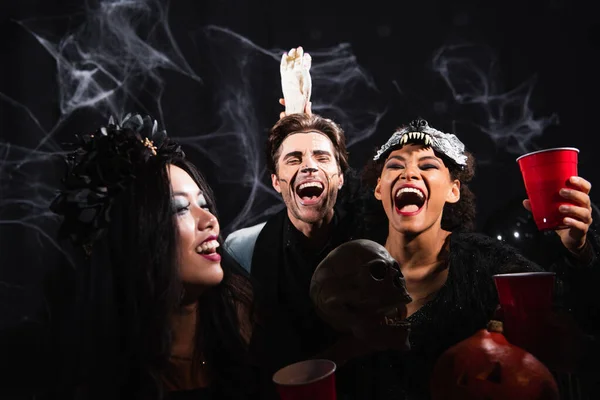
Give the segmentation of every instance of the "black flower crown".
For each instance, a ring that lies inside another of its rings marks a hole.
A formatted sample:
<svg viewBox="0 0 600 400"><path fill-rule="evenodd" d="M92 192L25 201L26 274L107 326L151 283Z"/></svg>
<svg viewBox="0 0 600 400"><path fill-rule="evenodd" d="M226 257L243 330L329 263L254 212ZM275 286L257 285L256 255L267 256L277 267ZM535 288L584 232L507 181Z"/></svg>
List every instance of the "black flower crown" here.
<svg viewBox="0 0 600 400"><path fill-rule="evenodd" d="M102 127L92 134L77 135L77 142L72 144L76 149L65 157L67 168L62 189L50 206L51 211L62 216L63 220L58 236L68 238L76 245L82 245L89 251L93 242L102 237L108 225L110 211L113 201L135 178L135 170L154 157L185 157L180 146L168 139L166 131L158 129L158 123L150 117L137 114L129 114L118 124L111 116L106 127Z"/></svg>

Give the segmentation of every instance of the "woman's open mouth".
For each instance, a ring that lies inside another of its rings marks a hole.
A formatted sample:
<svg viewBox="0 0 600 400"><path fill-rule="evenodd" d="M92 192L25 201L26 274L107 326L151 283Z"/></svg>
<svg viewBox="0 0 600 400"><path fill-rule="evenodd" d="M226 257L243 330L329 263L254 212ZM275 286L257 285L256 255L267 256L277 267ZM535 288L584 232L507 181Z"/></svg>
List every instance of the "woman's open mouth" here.
<svg viewBox="0 0 600 400"><path fill-rule="evenodd" d="M394 197L394 204L396 212L404 216L412 216L418 214L422 209L426 201L426 197L423 191L414 187L401 187L396 193Z"/></svg>
<svg viewBox="0 0 600 400"><path fill-rule="evenodd" d="M196 253L211 261L217 261L217 262L221 260L221 256L217 253L217 249L219 245L218 241L213 239L214 240L208 240L202 243L196 247Z"/></svg>

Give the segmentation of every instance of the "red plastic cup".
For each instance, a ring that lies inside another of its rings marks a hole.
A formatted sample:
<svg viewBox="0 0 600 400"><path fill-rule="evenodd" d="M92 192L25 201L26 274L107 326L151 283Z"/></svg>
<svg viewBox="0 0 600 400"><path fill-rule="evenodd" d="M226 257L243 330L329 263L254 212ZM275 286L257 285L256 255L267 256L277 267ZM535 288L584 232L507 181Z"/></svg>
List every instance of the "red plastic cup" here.
<svg viewBox="0 0 600 400"><path fill-rule="evenodd" d="M563 204L570 204L566 199L560 196L560 189L568 187L568 181L571 176L577 176L578 155L579 150L575 148L553 148L525 154L517 158L529 200L536 225L540 231L560 229L564 227L563 222L564 217L559 211L559 206Z"/></svg>
<svg viewBox="0 0 600 400"><path fill-rule="evenodd" d="M526 350L541 359L547 358L543 354L549 350L544 330L552 312L555 277L555 272L527 272L522 273L498 274L493 276L503 314L503 326L504 334L509 342Z"/></svg>
<svg viewBox="0 0 600 400"><path fill-rule="evenodd" d="M289 365L279 370L273 376L273 381L282 400L336 400L335 377L336 364L330 360L320 359L308 360Z"/></svg>

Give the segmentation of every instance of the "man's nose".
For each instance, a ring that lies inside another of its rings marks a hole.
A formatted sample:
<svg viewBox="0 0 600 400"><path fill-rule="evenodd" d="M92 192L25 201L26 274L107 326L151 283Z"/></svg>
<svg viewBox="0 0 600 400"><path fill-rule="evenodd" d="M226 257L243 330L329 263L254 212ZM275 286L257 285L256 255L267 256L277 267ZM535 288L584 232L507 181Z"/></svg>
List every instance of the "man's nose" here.
<svg viewBox="0 0 600 400"><path fill-rule="evenodd" d="M318 171L317 164L311 157L310 159L306 160L303 165L301 169L301 172L309 173L312 172L316 172Z"/></svg>

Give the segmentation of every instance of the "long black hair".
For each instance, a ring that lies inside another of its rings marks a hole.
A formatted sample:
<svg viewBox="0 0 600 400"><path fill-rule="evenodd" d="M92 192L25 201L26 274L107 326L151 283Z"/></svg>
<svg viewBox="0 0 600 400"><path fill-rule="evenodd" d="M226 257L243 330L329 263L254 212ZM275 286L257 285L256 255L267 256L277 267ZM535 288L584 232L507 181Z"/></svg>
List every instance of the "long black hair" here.
<svg viewBox="0 0 600 400"><path fill-rule="evenodd" d="M63 189L51 207L64 218L60 232L82 250L71 316L63 326L63 345L74 350L68 360L69 375L75 378L73 383L89 398L159 399L165 395L161 377L168 364L172 341L171 316L180 306L182 286L178 273L177 247L178 233L171 204L171 188L168 172L168 165L178 166L190 175L204 194L211 212L216 215L214 196L202 175L185 157L179 146L156 128L151 119L135 115L127 117L120 125L110 124L89 137L83 137L79 146L67 159L68 167ZM224 277L220 284L205 291L199 299L195 349L196 353L202 352L216 384L230 390L247 386L245 367L250 365L246 342L240 332L240 312L252 313L252 290L249 280L229 256L224 255L222 262Z"/></svg>

